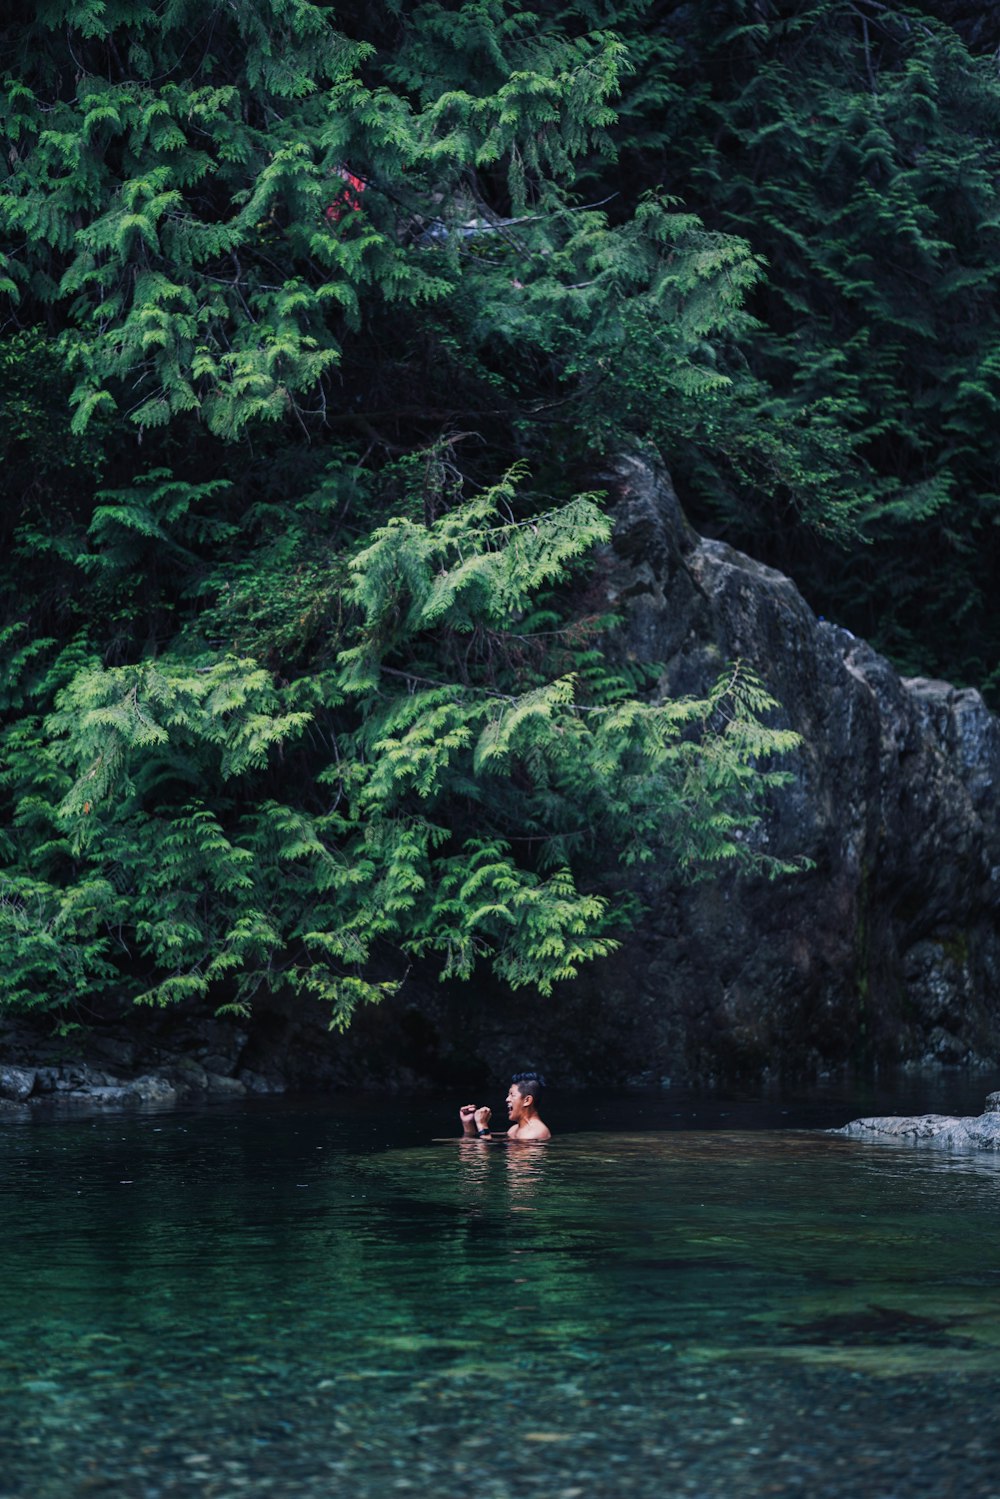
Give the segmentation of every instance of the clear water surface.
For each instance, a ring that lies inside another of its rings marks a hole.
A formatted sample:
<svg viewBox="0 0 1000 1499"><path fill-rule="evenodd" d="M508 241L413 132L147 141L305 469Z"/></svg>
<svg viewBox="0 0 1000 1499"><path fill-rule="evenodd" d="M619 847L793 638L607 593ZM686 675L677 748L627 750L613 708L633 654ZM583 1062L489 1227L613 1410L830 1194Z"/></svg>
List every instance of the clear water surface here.
<svg viewBox="0 0 1000 1499"><path fill-rule="evenodd" d="M944 1096L940 1087L768 1101L671 1095L552 1099L550 1146L442 1143L464 1098L270 1101L206 1110L39 1119L0 1128L0 1497L82 1496L380 1496L430 1491L447 1499L689 1495L1000 1499L1000 1158L852 1142L821 1131L858 1113L920 1108L977 1112L993 1080L977 1078Z"/></svg>

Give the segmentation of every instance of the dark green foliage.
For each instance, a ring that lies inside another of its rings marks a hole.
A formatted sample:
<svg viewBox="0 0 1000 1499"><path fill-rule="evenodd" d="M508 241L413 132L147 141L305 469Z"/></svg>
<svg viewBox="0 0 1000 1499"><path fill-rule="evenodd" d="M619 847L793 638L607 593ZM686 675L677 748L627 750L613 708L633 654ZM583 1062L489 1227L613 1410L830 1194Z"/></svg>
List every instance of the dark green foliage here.
<svg viewBox="0 0 1000 1499"><path fill-rule="evenodd" d="M747 304L759 324L724 360L734 386L708 423L683 431L654 419L652 429L671 451L675 473L703 516L751 552L791 572L814 604L884 647L905 668L986 686L995 682L1000 637L992 601L1000 513L996 437L1000 335L1000 100L988 7L801 0L780 4L719 0L703 6L667 6L658 12L677 49L664 65L659 41L642 64L643 88L673 97L670 139L646 151L647 114L640 108L632 123L633 171L669 184L716 229L743 236L768 267ZM649 123L663 129L659 104Z"/></svg>
<svg viewBox="0 0 1000 1499"><path fill-rule="evenodd" d="M700 520L795 576L815 606L875 640L905 667L997 688L997 405L1000 398L1000 102L992 12L951 0L883 5L872 0L626 0L520 11L505 1L368 5L206 0L52 0L9 8L0 24L0 272L6 303L0 363L5 501L0 522L0 918L3 1002L23 1004L198 997L244 1009L262 985L323 997L338 1024L416 964L461 980L485 959L506 983L548 987L609 947L621 915L595 894L609 854L697 877L733 859L755 867L754 809L788 737L765 729L767 694L737 666L704 703L660 703L652 673L616 676L601 653L611 621L588 612L585 572L607 523L586 476L610 446L654 444Z"/></svg>

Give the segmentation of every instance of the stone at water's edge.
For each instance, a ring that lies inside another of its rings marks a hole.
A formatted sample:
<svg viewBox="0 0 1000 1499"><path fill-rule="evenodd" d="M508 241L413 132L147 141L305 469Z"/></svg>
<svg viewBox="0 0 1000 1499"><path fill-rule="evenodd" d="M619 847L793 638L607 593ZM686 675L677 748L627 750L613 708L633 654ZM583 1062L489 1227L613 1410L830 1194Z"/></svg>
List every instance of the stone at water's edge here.
<svg viewBox="0 0 1000 1499"><path fill-rule="evenodd" d="M994 1093L986 1100L986 1110L982 1115L973 1117L957 1117L932 1114L919 1116L879 1116L855 1120L843 1127L828 1133L868 1140L892 1140L955 1149L1000 1150L1000 1094Z"/></svg>
<svg viewBox="0 0 1000 1499"><path fill-rule="evenodd" d="M35 1068L6 1065L0 1065L0 1099L15 1102L21 1102L31 1094L35 1086L37 1075Z"/></svg>
<svg viewBox="0 0 1000 1499"><path fill-rule="evenodd" d="M70 1041L25 1017L6 1020L0 1028L0 1055L10 1060L0 1063L0 1119L25 1118L29 1110L118 1109L140 1106L170 1107L184 1102L241 1098L251 1094L283 1093L284 1082L273 1070L265 1076L246 1065L247 1033L216 1018L137 1011L125 1017L116 1032L80 1030Z"/></svg>

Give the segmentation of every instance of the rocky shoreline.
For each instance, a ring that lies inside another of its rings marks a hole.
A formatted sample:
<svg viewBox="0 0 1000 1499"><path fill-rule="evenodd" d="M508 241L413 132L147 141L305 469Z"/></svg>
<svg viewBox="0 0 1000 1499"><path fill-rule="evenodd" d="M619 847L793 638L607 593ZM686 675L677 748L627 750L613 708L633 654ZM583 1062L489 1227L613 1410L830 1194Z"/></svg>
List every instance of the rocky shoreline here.
<svg viewBox="0 0 1000 1499"><path fill-rule="evenodd" d="M83 1058L73 1036L41 1039L37 1032L8 1030L3 1039L0 1067L0 1119L26 1117L31 1111L80 1107L112 1109L139 1106L169 1107L190 1102L229 1100L253 1095L285 1093L286 1081L275 1072L258 1071L242 1064L247 1037L239 1028L213 1021L203 1021L195 1027L189 1026L179 1047L168 1047L151 1040L145 1044L124 1034L89 1035Z"/></svg>
<svg viewBox="0 0 1000 1499"><path fill-rule="evenodd" d="M959 1117L933 1114L914 1116L880 1116L858 1119L829 1133L866 1140L892 1140L951 1149L1000 1150L1000 1091L988 1094L983 1114L972 1117Z"/></svg>

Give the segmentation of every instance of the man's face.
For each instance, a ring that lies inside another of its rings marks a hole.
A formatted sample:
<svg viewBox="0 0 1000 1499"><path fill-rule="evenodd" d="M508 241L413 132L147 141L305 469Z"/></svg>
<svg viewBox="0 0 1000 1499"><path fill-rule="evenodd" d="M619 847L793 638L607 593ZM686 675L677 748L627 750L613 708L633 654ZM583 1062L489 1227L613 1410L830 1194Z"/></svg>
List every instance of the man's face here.
<svg viewBox="0 0 1000 1499"><path fill-rule="evenodd" d="M516 1124L521 1119L524 1109L524 1099L517 1085L512 1083L507 1096L506 1103L509 1119Z"/></svg>

